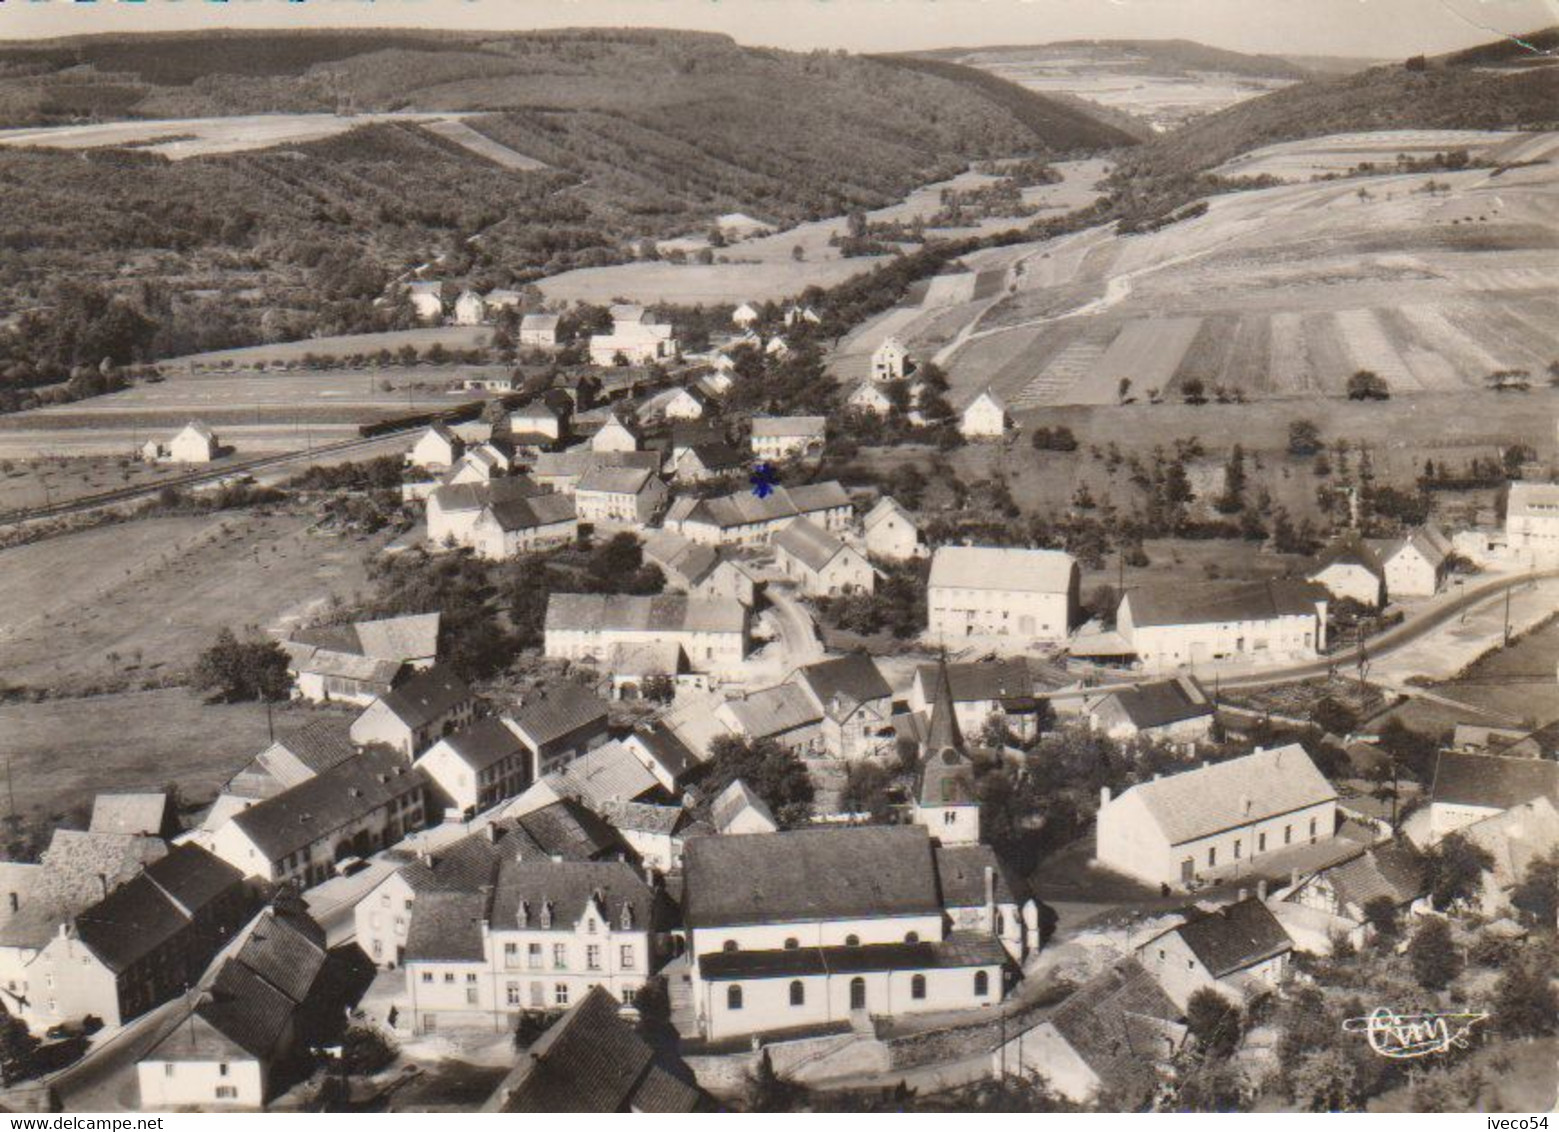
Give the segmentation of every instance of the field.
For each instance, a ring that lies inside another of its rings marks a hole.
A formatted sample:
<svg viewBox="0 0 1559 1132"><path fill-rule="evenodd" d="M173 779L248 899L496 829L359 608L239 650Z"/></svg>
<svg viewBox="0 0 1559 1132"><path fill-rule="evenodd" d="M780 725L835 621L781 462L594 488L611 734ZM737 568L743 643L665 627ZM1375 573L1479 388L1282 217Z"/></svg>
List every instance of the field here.
<svg viewBox="0 0 1559 1132"><path fill-rule="evenodd" d="M583 301L599 303L622 300L646 303L729 303L784 299L812 286L829 287L882 263L882 256L844 258L828 241L847 232L847 219L841 216L799 225L773 234L744 240L719 250L715 264L646 262L569 271L540 281L537 286L553 302ZM1085 206L1098 195L1094 187L1107 167L1102 159L1055 163L1064 180L1024 190L1024 201L1046 216ZM869 221L906 223L935 214L943 189L968 189L996 181L996 176L968 173L920 187L899 202L867 213ZM948 237L1006 230L1027 221L1010 218L990 218L971 228L930 230L937 236ZM665 243L685 250L703 245L703 238L690 236ZM799 246L803 258L794 258Z"/></svg>
<svg viewBox="0 0 1559 1132"><path fill-rule="evenodd" d="M366 584L362 558L375 544L318 533L307 515L242 513L150 519L107 526L0 551L0 589L7 597L0 619L0 683L72 691L170 681L184 672L220 627L279 631L321 608L332 593L348 599Z"/></svg>
<svg viewBox="0 0 1559 1132"><path fill-rule="evenodd" d="M1419 160L1453 149L1466 149L1476 159L1503 161L1530 159L1511 155L1511 136L1505 132L1470 130L1392 130L1344 135L1266 146L1223 163L1211 172L1223 176L1271 176L1287 181L1305 181L1328 174L1341 174L1363 163L1390 166L1400 154Z"/></svg>
<svg viewBox="0 0 1559 1132"><path fill-rule="evenodd" d="M1559 354L1558 167L1546 163L1493 175L1488 169L1436 175L1392 175L1227 194L1209 198L1208 214L1146 234L1123 236L1102 228L994 252L987 265L1007 273L998 298L955 308L898 308L858 328L835 355L835 370L848 381L885 335L898 334L916 354L933 357L950 371L955 406L990 386L1016 410L1115 403L1120 378L1129 378L1139 399L1156 390L1168 398L1191 379L1239 388L1250 398L1340 395L1354 370L1371 369L1385 377L1395 394L1478 389L1492 370L1513 366L1540 375ZM1530 156L1559 150L1559 135L1514 136L1504 151ZM1353 143L1343 137L1311 142L1314 153Z"/></svg>
<svg viewBox="0 0 1559 1132"><path fill-rule="evenodd" d="M409 113L369 113L352 116L316 113L151 120L0 130L0 146L30 146L70 150L112 147L133 147L177 160L305 143L333 137L362 126L380 122L459 122L458 116ZM433 131L451 137L444 129Z"/></svg>
<svg viewBox="0 0 1559 1132"><path fill-rule="evenodd" d="M7 766L18 814L47 818L89 804L98 791L156 789L176 781L188 799L210 797L219 785L267 744L266 710L258 704L208 705L186 689L173 688L76 699L52 700L34 704L0 703L0 756ZM275 717L280 729L295 726L288 708Z"/></svg>
<svg viewBox="0 0 1559 1132"><path fill-rule="evenodd" d="M444 389L451 380L482 373L482 367L418 367L413 369L175 374L158 383L139 383L125 391L70 404L0 416L0 460L66 456L128 456L150 437L165 440L191 419L202 420L216 431L223 445L233 445L235 458L275 452L296 451L356 437L358 425L398 414L451 407L481 395ZM271 351L261 351L252 361L270 359Z"/></svg>
<svg viewBox="0 0 1559 1132"><path fill-rule="evenodd" d="M1559 719L1559 690L1554 679L1559 660L1559 621L1550 619L1518 638L1510 647L1494 650L1451 679L1432 685L1430 691L1476 710L1459 712L1448 705L1416 701L1404 706L1400 711L1405 721L1423 727L1451 726L1458 719L1511 727L1544 726ZM1497 643L1503 611L1500 603L1494 603L1481 618L1485 632ZM1531 600L1521 603L1530 608L1515 610L1513 620L1522 613L1532 617ZM1553 587L1543 590L1552 600Z"/></svg>

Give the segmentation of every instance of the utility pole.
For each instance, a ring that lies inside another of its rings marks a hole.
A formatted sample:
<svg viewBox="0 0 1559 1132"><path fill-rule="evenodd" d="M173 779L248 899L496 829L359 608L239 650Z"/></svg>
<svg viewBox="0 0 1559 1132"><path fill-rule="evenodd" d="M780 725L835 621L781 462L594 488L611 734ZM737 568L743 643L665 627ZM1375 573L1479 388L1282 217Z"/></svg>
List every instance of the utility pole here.
<svg viewBox="0 0 1559 1132"><path fill-rule="evenodd" d="M1507 587L1505 591L1504 616L1503 641L1504 646L1508 647L1510 643L1511 631L1510 619L1511 599L1511 588Z"/></svg>

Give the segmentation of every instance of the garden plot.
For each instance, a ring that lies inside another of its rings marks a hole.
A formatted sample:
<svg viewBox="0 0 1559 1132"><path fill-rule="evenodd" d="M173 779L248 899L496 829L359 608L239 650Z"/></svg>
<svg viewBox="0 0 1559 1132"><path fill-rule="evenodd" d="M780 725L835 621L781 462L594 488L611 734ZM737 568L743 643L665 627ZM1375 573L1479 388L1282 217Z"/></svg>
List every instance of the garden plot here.
<svg viewBox="0 0 1559 1132"><path fill-rule="evenodd" d="M1116 328L1094 327L1061 349L1034 379L1026 385L1016 399L1014 407L1021 408L1043 405L1083 403L1076 400L1076 387L1093 373L1108 349ZM1112 388L1110 400L1115 399Z"/></svg>
<svg viewBox="0 0 1559 1132"><path fill-rule="evenodd" d="M1392 391L1411 391L1422 387L1422 383L1405 363L1377 319L1374 311L1366 309L1351 309L1338 312L1335 317L1346 351L1351 359L1349 372L1369 369L1384 378Z"/></svg>
<svg viewBox="0 0 1559 1132"><path fill-rule="evenodd" d="M1457 130L1401 130L1332 135L1263 147L1227 161L1213 171L1216 175L1232 177L1270 176L1287 181L1310 181L1313 177L1343 173L1365 162L1390 168L1400 153L1413 158L1425 158L1437 152L1464 148L1477 157L1501 154L1496 160L1523 160L1502 155L1512 143L1527 136L1498 131Z"/></svg>

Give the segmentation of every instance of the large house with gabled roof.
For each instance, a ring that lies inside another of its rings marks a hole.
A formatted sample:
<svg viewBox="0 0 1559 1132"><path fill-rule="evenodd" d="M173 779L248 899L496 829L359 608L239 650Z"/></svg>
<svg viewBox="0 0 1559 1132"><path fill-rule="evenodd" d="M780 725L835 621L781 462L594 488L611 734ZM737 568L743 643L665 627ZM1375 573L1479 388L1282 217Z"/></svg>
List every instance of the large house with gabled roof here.
<svg viewBox="0 0 1559 1132"><path fill-rule="evenodd" d="M834 481L790 487L779 485L761 495L751 490L705 499L678 497L669 508L663 524L666 529L707 545L758 545L768 543L783 527L800 518L807 518L827 532L840 532L848 526L852 513L849 497L841 485Z"/></svg>
<svg viewBox="0 0 1559 1132"><path fill-rule="evenodd" d="M1262 899L1249 895L1232 904L1210 912L1198 914L1139 945L1135 950L1136 959L1153 975L1170 999L1183 1010L1197 990L1210 989L1238 1004L1276 989L1287 976L1294 947L1290 936Z"/></svg>
<svg viewBox="0 0 1559 1132"><path fill-rule="evenodd" d="M1236 659L1269 663L1314 660L1326 646L1328 592L1321 586L1305 581L1273 579L1249 582L1221 583L1205 586L1167 586L1134 588L1122 597L1116 616L1117 629L1145 671L1157 673L1218 661Z"/></svg>
<svg viewBox="0 0 1559 1132"><path fill-rule="evenodd" d="M776 562L783 574L796 582L803 593L817 597L829 597L860 592L869 594L874 590L876 574L870 563L860 551L806 518L798 518L781 529L772 540Z"/></svg>
<svg viewBox="0 0 1559 1132"><path fill-rule="evenodd" d="M399 752L409 761L427 749L436 739L465 727L474 718L475 702L471 689L450 667L435 665L416 674L369 705L351 724L349 732L352 741L359 746L383 744Z"/></svg>
<svg viewBox="0 0 1559 1132"><path fill-rule="evenodd" d="M1139 783L1113 797L1109 787L1102 788L1098 814L1096 858L1099 864L1149 884L1179 888L1261 869L1265 858L1287 848L1332 840L1337 829L1337 791L1318 769L1303 747L1294 743Z"/></svg>
<svg viewBox="0 0 1559 1132"><path fill-rule="evenodd" d="M1075 558L1059 550L961 546L942 546L933 555L927 590L929 639L947 644L971 637L1012 638L1021 648L1036 643L1058 643L1066 640L1079 605L1080 574Z"/></svg>

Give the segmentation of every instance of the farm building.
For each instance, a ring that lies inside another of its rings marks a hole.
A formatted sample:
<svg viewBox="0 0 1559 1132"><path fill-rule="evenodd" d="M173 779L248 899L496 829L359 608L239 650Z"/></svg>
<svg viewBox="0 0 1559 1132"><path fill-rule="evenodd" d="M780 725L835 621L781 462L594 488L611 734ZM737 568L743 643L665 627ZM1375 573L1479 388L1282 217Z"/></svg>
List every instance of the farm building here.
<svg viewBox="0 0 1559 1132"><path fill-rule="evenodd" d="M1437 842L1453 832L1540 797L1559 807L1559 762L1545 759L1485 754L1465 754L1442 751L1437 758L1434 779L1430 789L1430 843Z"/></svg>
<svg viewBox="0 0 1559 1132"><path fill-rule="evenodd" d="M744 451L722 440L693 444L679 450L674 459L674 475L679 482L697 483L741 472L747 467L748 455Z"/></svg>
<svg viewBox="0 0 1559 1132"><path fill-rule="evenodd" d="M676 594L647 596L553 593L549 598L545 622L545 656L582 662L603 660L614 645L672 642L680 647L691 669L721 678L739 678L747 651L748 611L735 600Z"/></svg>
<svg viewBox="0 0 1559 1132"><path fill-rule="evenodd" d="M753 453L762 459L779 461L799 456L806 456L822 450L826 436L826 418L817 416L765 417L756 415L751 422L751 446Z"/></svg>
<svg viewBox="0 0 1559 1132"><path fill-rule="evenodd" d="M1019 1031L991 1054L992 1073L1041 1074L1051 1090L1075 1104L1089 1104L1107 1096L1115 1104L1136 1112L1153 1098L1161 1076L1183 1045L1187 1033L1180 1010L1139 962L1127 957L1086 982L1033 1026Z"/></svg>
<svg viewBox="0 0 1559 1132"><path fill-rule="evenodd" d="M1211 989L1238 1005L1275 989L1285 979L1294 949L1292 939L1261 898L1247 897L1216 911L1200 914L1138 946L1134 955L1176 1005L1184 1009L1197 990Z"/></svg>
<svg viewBox="0 0 1559 1132"><path fill-rule="evenodd" d="M1322 553L1307 575L1308 580L1322 586L1337 600L1350 599L1374 610L1384 605L1387 594L1385 567L1376 551L1357 534L1348 534L1332 542Z"/></svg>
<svg viewBox="0 0 1559 1132"><path fill-rule="evenodd" d="M717 548L693 541L672 531L656 530L647 533L643 548L643 559L662 570L668 588L706 597L733 598L749 609L754 605L759 584L743 563Z"/></svg>
<svg viewBox="0 0 1559 1132"><path fill-rule="evenodd" d="M733 325L743 328L750 327L759 321L760 313L753 304L744 302L733 310L731 318Z"/></svg>
<svg viewBox="0 0 1559 1132"><path fill-rule="evenodd" d="M846 404L851 410L879 417L887 417L893 408L893 402L882 385L865 379L854 390L846 400Z"/></svg>
<svg viewBox="0 0 1559 1132"><path fill-rule="evenodd" d="M827 531L838 532L847 528L852 512L849 497L836 481L790 487L778 486L763 496L747 491L706 499L678 497L669 508L663 526L668 530L707 545L754 545L767 543L786 525L800 518L808 518Z"/></svg>
<svg viewBox="0 0 1559 1132"><path fill-rule="evenodd" d="M1216 716L1216 707L1201 685L1190 675L1172 679L1131 685L1107 692L1088 703L1086 709L1091 725L1113 739L1122 740L1140 737L1176 744L1193 743L1211 735Z"/></svg>
<svg viewBox="0 0 1559 1132"><path fill-rule="evenodd" d="M613 411L598 430L593 434L588 443L591 451L604 453L625 452L636 452L640 446L639 436Z"/></svg>
<svg viewBox="0 0 1559 1132"><path fill-rule="evenodd" d="M1266 856L1296 845L1331 840L1335 834L1337 793L1300 744L1291 744L1136 784L1112 798L1108 787L1102 789L1098 814L1096 856L1101 865L1150 884L1162 884L1182 888L1199 881L1215 882L1260 866Z"/></svg>
<svg viewBox="0 0 1559 1132"><path fill-rule="evenodd" d="M394 749L409 761L428 748L436 739L466 726L474 718L475 702L471 690L451 668L435 665L418 673L366 708L352 723L349 732L352 742L360 746L382 744Z"/></svg>
<svg viewBox="0 0 1559 1132"><path fill-rule="evenodd" d="M557 336L560 316L553 314L531 313L523 316L520 323L519 334L519 345L528 347L549 349L557 346L558 342Z"/></svg>
<svg viewBox="0 0 1559 1132"><path fill-rule="evenodd" d="M823 748L834 758L853 759L882 753L893 745L896 733L893 723L893 693L874 661L866 653L852 653L797 668L789 680L807 693L821 714L820 728Z"/></svg>
<svg viewBox="0 0 1559 1132"><path fill-rule="evenodd" d="M591 363L598 366L629 365L646 365L675 358L680 350L671 324L659 324L642 322L643 312L639 309L639 319L628 320L616 319L611 334L590 336L588 346Z"/></svg>
<svg viewBox="0 0 1559 1132"><path fill-rule="evenodd" d="M581 444L561 452L545 452L537 454L532 460L528 475L536 484L566 494L573 494L580 479L594 469L612 467L647 469L659 473L663 456L658 450L636 451L595 451L587 444Z"/></svg>
<svg viewBox="0 0 1559 1132"><path fill-rule="evenodd" d="M486 303L480 295L468 289L461 292L454 303L453 320L456 325L470 326L479 325L484 321L487 315Z"/></svg>
<svg viewBox="0 0 1559 1132"><path fill-rule="evenodd" d="M659 781L636 752L618 740L608 740L584 752L541 777L519 797L504 806L498 816L505 820L523 817L572 799L597 814L610 802L655 800L664 798Z"/></svg>
<svg viewBox="0 0 1559 1132"><path fill-rule="evenodd" d="M544 489L526 476L508 476L484 482L440 486L428 496L425 511L428 543L435 547L471 546L477 520L489 503L502 503L544 495Z"/></svg>
<svg viewBox="0 0 1559 1132"><path fill-rule="evenodd" d="M873 592L876 573L863 554L806 518L798 518L780 530L772 540L777 564L784 574L798 583L802 591L811 596L834 596L855 592Z"/></svg>
<svg viewBox="0 0 1559 1132"><path fill-rule="evenodd" d="M1122 598L1117 614L1117 629L1147 672L1162 672L1233 657L1268 662L1314 659L1325 646L1327 591L1314 583L1283 580L1270 580L1201 587L1160 587L1135 589Z"/></svg>
<svg viewBox="0 0 1559 1132"><path fill-rule="evenodd" d="M252 760L223 785L221 795L252 799L270 797L352 757L357 752L348 735L349 722L332 716L313 722L276 738Z"/></svg>
<svg viewBox="0 0 1559 1132"><path fill-rule="evenodd" d="M909 356L903 344L895 337L889 337L883 341L872 355L871 364L871 381L881 384L904 380L909 370Z"/></svg>
<svg viewBox="0 0 1559 1132"><path fill-rule="evenodd" d="M933 554L928 585L928 637L943 641L985 636L1018 638L1022 648L1036 642L1065 642L1078 608L1080 577L1076 561L1064 552L1032 549L944 546Z"/></svg>
<svg viewBox="0 0 1559 1132"><path fill-rule="evenodd" d="M1332 936L1348 937L1356 945L1363 944L1371 933L1365 909L1371 902L1385 897L1399 913L1405 913L1427 890L1424 860L1406 845L1388 843L1368 848L1353 857L1310 873L1282 893L1282 901L1271 906L1300 951L1329 954ZM1298 914L1292 908L1305 909Z"/></svg>
<svg viewBox="0 0 1559 1132"><path fill-rule="evenodd" d="M509 727L519 739L528 753L529 778L538 779L605 743L608 738L608 706L598 697L573 681L558 681L539 691L527 695L508 721Z"/></svg>
<svg viewBox="0 0 1559 1132"><path fill-rule="evenodd" d="M1041 700L1036 694L1041 678L1038 667L1025 657L946 664L945 672L959 728L965 734L976 735L996 716L1018 740L1026 741L1038 737ZM916 667L906 702L911 711L923 719L929 719L937 679L938 665L924 664Z"/></svg>
<svg viewBox="0 0 1559 1132"><path fill-rule="evenodd" d="M426 774L429 782L430 811L439 803L463 820L521 793L532 780L530 754L507 721L496 717L487 717L440 739L417 759L415 765Z"/></svg>
<svg viewBox="0 0 1559 1132"><path fill-rule="evenodd" d="M869 554L878 558L901 560L923 556L927 551L919 530L910 514L893 497L883 496L872 508L863 519L864 541Z"/></svg>
<svg viewBox="0 0 1559 1132"><path fill-rule="evenodd" d="M511 433L517 436L530 435L544 436L556 442L568 433L573 412L573 402L562 390L550 390L545 394L509 412L509 426Z"/></svg>
<svg viewBox="0 0 1559 1132"><path fill-rule="evenodd" d="M665 420L692 421L701 420L706 414L710 402L706 396L694 389L681 387L662 400L658 398L652 404Z"/></svg>
<svg viewBox="0 0 1559 1132"><path fill-rule="evenodd" d="M664 504L668 494L666 484L651 469L628 467L597 467L584 474L576 486L574 496L580 521L601 524L647 527Z"/></svg>
<svg viewBox="0 0 1559 1132"><path fill-rule="evenodd" d="M716 716L729 732L753 741L771 741L804 757L822 754L821 711L804 689L793 684L785 683L747 693L727 701L716 710Z"/></svg>
<svg viewBox="0 0 1559 1132"><path fill-rule="evenodd" d="M220 444L217 435L201 421L190 421L167 444L168 460L179 463L208 463L216 458L220 450Z"/></svg>
<svg viewBox="0 0 1559 1132"><path fill-rule="evenodd" d="M1005 433L1010 422L1006 406L991 390L985 389L964 410L960 418L960 432L966 439L1000 439Z"/></svg>
<svg viewBox="0 0 1559 1132"><path fill-rule="evenodd" d="M1400 539L1392 541L1380 551L1385 573L1387 595L1392 600L1404 597L1432 597L1445 583L1453 552L1451 543L1440 530L1431 526L1415 528Z"/></svg>

